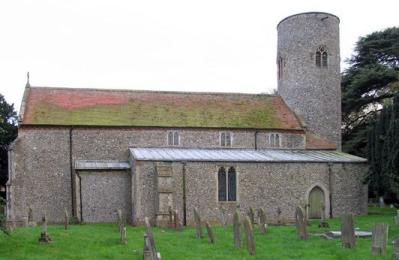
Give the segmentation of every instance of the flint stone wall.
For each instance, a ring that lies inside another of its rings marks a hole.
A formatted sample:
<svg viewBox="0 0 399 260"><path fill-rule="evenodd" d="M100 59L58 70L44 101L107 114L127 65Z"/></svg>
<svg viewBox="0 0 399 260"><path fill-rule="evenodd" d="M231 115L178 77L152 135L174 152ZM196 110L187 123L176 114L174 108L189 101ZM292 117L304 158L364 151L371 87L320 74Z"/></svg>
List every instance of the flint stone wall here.
<svg viewBox="0 0 399 260"><path fill-rule="evenodd" d="M117 215L117 210L121 209L124 216L131 216L131 176L130 171L126 170L124 171L85 171L79 172L81 186L82 210L82 214L83 222L91 223L96 222L116 222L118 218Z"/></svg>
<svg viewBox="0 0 399 260"><path fill-rule="evenodd" d="M295 207L307 199L312 188L318 186L324 190L327 201L332 207L332 216L336 217L342 214L353 214L358 215L367 214L367 186L362 184L363 177L367 170L366 164L344 164L338 163L330 166L326 163L227 163L205 162L186 162L185 167L187 224L193 225L193 208L197 208L203 219L215 223L221 223L225 217L230 224L237 204L243 214L250 208L264 208L268 221L273 223L277 222L277 207L281 209L281 221L286 222L294 222ZM155 209L150 207L154 204L157 193L154 188L156 169L156 162L142 162L136 162L134 170L137 174L137 179L144 179L140 183L147 185L137 185L138 192L135 223L142 223L144 216L150 216L153 222L156 214ZM227 167L234 166L237 173L237 202L218 202L217 185L217 172L220 166ZM175 208L179 209L180 218L183 219L183 207L181 179L183 172L183 163L173 162L173 176L176 184L173 203ZM326 216L330 216L330 206L326 210ZM331 192L331 201L328 199ZM143 205L151 205L144 208Z"/></svg>

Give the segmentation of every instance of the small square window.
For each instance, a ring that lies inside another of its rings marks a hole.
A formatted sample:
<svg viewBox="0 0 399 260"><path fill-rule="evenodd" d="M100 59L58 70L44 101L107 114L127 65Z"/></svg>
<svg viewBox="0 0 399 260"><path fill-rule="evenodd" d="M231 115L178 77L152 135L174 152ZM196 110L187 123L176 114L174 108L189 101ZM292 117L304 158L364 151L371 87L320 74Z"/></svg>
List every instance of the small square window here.
<svg viewBox="0 0 399 260"><path fill-rule="evenodd" d="M179 132L177 131L169 131L167 136L168 140L168 145L171 146L178 146L179 144Z"/></svg>
<svg viewBox="0 0 399 260"><path fill-rule="evenodd" d="M223 147L231 147L232 143L231 134L230 132L221 132L220 135L220 145Z"/></svg>

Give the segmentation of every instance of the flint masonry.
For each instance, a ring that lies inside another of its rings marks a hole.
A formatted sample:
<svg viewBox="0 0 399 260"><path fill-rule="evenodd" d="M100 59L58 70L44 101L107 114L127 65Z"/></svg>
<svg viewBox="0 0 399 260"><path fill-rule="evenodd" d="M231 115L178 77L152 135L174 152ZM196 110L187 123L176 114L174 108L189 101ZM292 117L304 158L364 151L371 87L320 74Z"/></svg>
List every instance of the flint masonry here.
<svg viewBox="0 0 399 260"><path fill-rule="evenodd" d="M367 188L362 182L367 167L366 160L341 152L340 122L341 114L339 32L339 18L329 13L312 12L293 15L282 20L278 25L278 48L277 52L278 80L278 95L250 94L173 92L53 88L26 86L20 111L19 134L10 150L9 179L7 186L7 218L11 223L20 224L26 221L29 207L33 209L37 221L45 210L50 222L63 222L64 208L82 222L111 222L117 219L116 209L122 209L130 223L141 224L147 215L156 225L165 225L169 207L177 209L184 224L193 224L193 207L198 209L204 219L215 223L231 219L235 209L264 208L269 221L293 222L296 205L307 206L309 218L319 218L323 209L326 217L335 217L344 213L363 214L367 213Z"/></svg>

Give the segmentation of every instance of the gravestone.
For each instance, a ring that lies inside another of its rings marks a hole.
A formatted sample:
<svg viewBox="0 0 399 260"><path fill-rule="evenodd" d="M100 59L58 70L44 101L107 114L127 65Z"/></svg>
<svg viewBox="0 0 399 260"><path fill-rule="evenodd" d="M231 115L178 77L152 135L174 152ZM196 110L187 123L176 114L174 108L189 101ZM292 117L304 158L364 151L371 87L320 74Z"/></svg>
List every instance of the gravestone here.
<svg viewBox="0 0 399 260"><path fill-rule="evenodd" d="M182 224L179 217L178 210L174 210L173 213L173 217L174 221L173 225L176 230L178 231L182 231Z"/></svg>
<svg viewBox="0 0 399 260"><path fill-rule="evenodd" d="M388 238L388 224L383 223L379 223L374 226L372 233L372 254L375 255L385 255L386 253L386 249Z"/></svg>
<svg viewBox="0 0 399 260"><path fill-rule="evenodd" d="M298 237L301 240L306 240L308 237L306 226L307 226L306 219L305 217L303 208L299 206L297 206L295 213L296 226Z"/></svg>
<svg viewBox="0 0 399 260"><path fill-rule="evenodd" d="M68 229L69 221L69 217L68 212L66 208L64 208L64 227L66 231Z"/></svg>
<svg viewBox="0 0 399 260"><path fill-rule="evenodd" d="M247 216L246 216L243 223L244 227L246 242L248 253L251 255L255 255L255 247L253 230L250 218Z"/></svg>
<svg viewBox="0 0 399 260"><path fill-rule="evenodd" d="M175 225L176 222L173 221L173 213L172 208L173 207L169 206L168 211L168 216L169 216L168 220L168 224L169 228L173 228L172 227L176 228Z"/></svg>
<svg viewBox="0 0 399 260"><path fill-rule="evenodd" d="M250 219L252 225L256 224L255 223L255 213L252 207L250 207L248 211L248 215Z"/></svg>
<svg viewBox="0 0 399 260"><path fill-rule="evenodd" d="M126 245L128 241L127 240L127 231L125 226L121 229L120 236L121 244L125 244Z"/></svg>
<svg viewBox="0 0 399 260"><path fill-rule="evenodd" d="M327 221L326 222L325 213L325 208L324 204L322 204L320 212L321 218L319 226L321 228L329 228L329 225Z"/></svg>
<svg viewBox="0 0 399 260"><path fill-rule="evenodd" d="M353 220L352 215L343 215L341 218L341 236L342 246L346 248L354 248L355 246L355 234Z"/></svg>
<svg viewBox="0 0 399 260"><path fill-rule="evenodd" d="M393 260L399 260L399 236L397 236L393 242Z"/></svg>
<svg viewBox="0 0 399 260"><path fill-rule="evenodd" d="M198 238L202 238L203 236L201 223L201 219L199 214L196 208L194 208L194 218L196 229L196 237Z"/></svg>
<svg viewBox="0 0 399 260"><path fill-rule="evenodd" d="M46 244L50 242L51 240L51 239L48 233L47 221L47 217L45 212L44 212L42 220L43 224L43 230L40 235L39 240L40 243L42 244L42 243Z"/></svg>
<svg viewBox="0 0 399 260"><path fill-rule="evenodd" d="M158 260L160 259L160 255L156 251L155 243L150 223L148 217L145 217L145 226L144 245L144 254L143 258L146 260Z"/></svg>
<svg viewBox="0 0 399 260"><path fill-rule="evenodd" d="M213 244L214 242L214 235L210 225L208 221L206 221L205 225L206 227L209 240L209 242Z"/></svg>
<svg viewBox="0 0 399 260"><path fill-rule="evenodd" d="M395 224L399 225L399 210L397 210L397 216L395 216Z"/></svg>
<svg viewBox="0 0 399 260"><path fill-rule="evenodd" d="M259 226L261 235L262 234L266 234L267 230L266 217L266 215L263 209L261 207L258 211L259 221Z"/></svg>
<svg viewBox="0 0 399 260"><path fill-rule="evenodd" d="M27 226L32 227L36 226L38 224L32 219L34 219L33 214L33 209L30 207L29 206L28 212L28 216L27 223L25 223L25 225L27 224Z"/></svg>
<svg viewBox="0 0 399 260"><path fill-rule="evenodd" d="M240 248L241 247L240 230L240 224L241 226L240 219L240 214L238 210L236 210L233 217L233 225L234 241L234 245L236 248Z"/></svg>
<svg viewBox="0 0 399 260"><path fill-rule="evenodd" d="M280 207L277 207L277 220L278 224L281 224L281 215L282 211L281 211Z"/></svg>

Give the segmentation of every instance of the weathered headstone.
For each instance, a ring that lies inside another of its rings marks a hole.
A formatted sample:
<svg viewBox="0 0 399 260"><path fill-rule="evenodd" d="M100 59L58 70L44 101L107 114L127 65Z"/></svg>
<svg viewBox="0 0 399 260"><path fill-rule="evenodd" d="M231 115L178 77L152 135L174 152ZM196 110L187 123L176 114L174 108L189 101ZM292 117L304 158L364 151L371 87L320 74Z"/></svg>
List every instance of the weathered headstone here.
<svg viewBox="0 0 399 260"><path fill-rule="evenodd" d="M325 207L323 203L320 210L320 212L321 218L319 226L321 228L329 228L329 225L327 221L326 222L325 213Z"/></svg>
<svg viewBox="0 0 399 260"><path fill-rule="evenodd" d="M52 240L51 239L48 233L47 220L46 212L44 212L42 220L43 224L43 230L40 235L39 240L40 243L48 243Z"/></svg>
<svg viewBox="0 0 399 260"><path fill-rule="evenodd" d="M353 220L352 215L343 215L341 218L341 236L342 246L346 248L354 248L356 240L355 239L355 234Z"/></svg>
<svg viewBox="0 0 399 260"><path fill-rule="evenodd" d="M375 255L385 255L386 253L386 249L388 238L388 224L382 223L378 223L373 227L372 236L372 254Z"/></svg>
<svg viewBox="0 0 399 260"><path fill-rule="evenodd" d="M395 224L399 225L399 210L397 210L397 215L395 217Z"/></svg>
<svg viewBox="0 0 399 260"><path fill-rule="evenodd" d="M168 224L169 228L173 228L172 227L176 228L175 225L176 222L173 221L173 213L172 208L170 205L168 208L168 217L169 215L168 221L169 223Z"/></svg>
<svg viewBox="0 0 399 260"><path fill-rule="evenodd" d="M256 224L255 223L255 213L252 207L251 206L248 210L248 215L250 219L252 225Z"/></svg>
<svg viewBox="0 0 399 260"><path fill-rule="evenodd" d="M241 226L240 219L240 214L238 210L236 210L233 217L233 226L234 240L234 244L236 248L240 248L241 247L240 230L240 224Z"/></svg>
<svg viewBox="0 0 399 260"><path fill-rule="evenodd" d="M33 222L33 209L30 207L29 206L28 213L28 223Z"/></svg>
<svg viewBox="0 0 399 260"><path fill-rule="evenodd" d="M174 227L177 231L181 231L182 229L182 224L179 217L178 210L174 210L173 213L173 217L174 221L173 225Z"/></svg>
<svg viewBox="0 0 399 260"><path fill-rule="evenodd" d="M267 230L266 217L266 215L263 209L261 207L258 211L259 221L259 226L261 235L262 234L266 234Z"/></svg>
<svg viewBox="0 0 399 260"><path fill-rule="evenodd" d="M196 208L194 208L194 218L196 229L196 237L198 238L202 238L203 236L201 223L201 219L199 214Z"/></svg>
<svg viewBox="0 0 399 260"><path fill-rule="evenodd" d="M158 260L161 258L157 256L160 254L156 252L155 242L148 217L145 217L145 227L144 246L144 259ZM147 250L147 254L146 252Z"/></svg>
<svg viewBox="0 0 399 260"><path fill-rule="evenodd" d="M127 244L128 240L127 242L127 231L125 225L121 230L120 235L120 239L122 244Z"/></svg>
<svg viewBox="0 0 399 260"><path fill-rule="evenodd" d="M306 226L307 226L306 219L304 215L304 211L302 207L298 206L296 209L295 213L296 227L298 235L298 238L301 240L306 240L308 237Z"/></svg>
<svg viewBox="0 0 399 260"><path fill-rule="evenodd" d="M209 242L213 244L215 240L214 239L214 235L210 225L208 221L206 221L205 225L206 227L209 240Z"/></svg>
<svg viewBox="0 0 399 260"><path fill-rule="evenodd" d="M282 211L281 211L280 207L277 207L277 220L278 224L281 224L281 215Z"/></svg>
<svg viewBox="0 0 399 260"><path fill-rule="evenodd" d="M37 225L36 221L35 223L34 220L33 213L33 209L30 207L29 206L28 213L27 223L25 223L25 226L33 227Z"/></svg>
<svg viewBox="0 0 399 260"><path fill-rule="evenodd" d="M255 247L253 230L250 218L247 216L246 216L243 223L244 227L246 242L248 253L251 255L255 255Z"/></svg>
<svg viewBox="0 0 399 260"><path fill-rule="evenodd" d="M68 212L66 208L64 208L64 227L66 231L68 229L69 221L69 217Z"/></svg>
<svg viewBox="0 0 399 260"><path fill-rule="evenodd" d="M397 236L393 242L393 260L399 260L399 236Z"/></svg>

